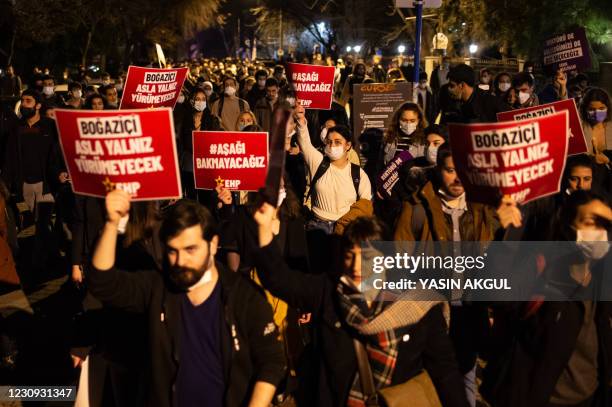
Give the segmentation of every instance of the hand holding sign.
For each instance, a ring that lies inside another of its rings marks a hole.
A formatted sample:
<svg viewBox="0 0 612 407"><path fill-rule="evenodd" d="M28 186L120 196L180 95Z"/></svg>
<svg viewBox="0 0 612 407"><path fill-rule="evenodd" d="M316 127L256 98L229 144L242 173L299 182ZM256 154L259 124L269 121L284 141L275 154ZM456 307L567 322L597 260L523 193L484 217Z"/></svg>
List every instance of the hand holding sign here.
<svg viewBox="0 0 612 407"><path fill-rule="evenodd" d="M306 110L305 109L302 105L299 104L298 103L294 109L294 120L302 127L308 126L307 125L307 121L305 115Z"/></svg>
<svg viewBox="0 0 612 407"><path fill-rule="evenodd" d="M522 225L522 216L520 211L515 201L509 196L503 197L499 207L498 207L496 212L500 221L501 226L505 229L511 226L518 228Z"/></svg>
<svg viewBox="0 0 612 407"><path fill-rule="evenodd" d="M112 191L107 194L105 200L105 204L107 216L107 221L115 225L118 225L121 219L128 215L130 207L130 196L127 192L117 189Z"/></svg>
<svg viewBox="0 0 612 407"><path fill-rule="evenodd" d="M222 186L217 186L215 189L218 199L219 200L221 205L220 207L224 205L231 205L233 200L232 201L232 196L231 191Z"/></svg>

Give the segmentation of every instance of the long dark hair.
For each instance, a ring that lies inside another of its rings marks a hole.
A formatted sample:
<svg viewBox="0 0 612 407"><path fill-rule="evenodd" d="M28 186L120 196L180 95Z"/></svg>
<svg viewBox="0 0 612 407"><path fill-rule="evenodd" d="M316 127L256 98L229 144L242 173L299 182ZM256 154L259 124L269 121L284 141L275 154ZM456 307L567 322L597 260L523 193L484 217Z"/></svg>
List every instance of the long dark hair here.
<svg viewBox="0 0 612 407"><path fill-rule="evenodd" d="M598 101L606 105L607 109L607 116L605 122L611 121L612 110L611 108L610 97L606 91L601 88L594 87L587 90L582 99L580 106L580 111L582 120L589 123L588 114L589 106L592 101Z"/></svg>
<svg viewBox="0 0 612 407"><path fill-rule="evenodd" d="M93 110L92 109L93 100L97 98L101 99L103 102L103 104L105 111L108 107L108 105L105 97L97 93L96 93L89 95L86 99L83 105L83 109Z"/></svg>
<svg viewBox="0 0 612 407"><path fill-rule="evenodd" d="M149 201L145 202L134 202L131 204L128 223L126 227L125 237L123 241L123 246L128 247L135 243L148 240L152 238L160 223L161 219L158 203L154 201Z"/></svg>
<svg viewBox="0 0 612 407"><path fill-rule="evenodd" d="M405 102L394 113L389 126L385 134L385 143L389 144L398 140L400 133L399 123L403 113L406 111L412 111L418 115L419 121L416 131L410 136L414 144L425 144L424 130L427 126L427 122L422 110L418 105L412 102Z"/></svg>

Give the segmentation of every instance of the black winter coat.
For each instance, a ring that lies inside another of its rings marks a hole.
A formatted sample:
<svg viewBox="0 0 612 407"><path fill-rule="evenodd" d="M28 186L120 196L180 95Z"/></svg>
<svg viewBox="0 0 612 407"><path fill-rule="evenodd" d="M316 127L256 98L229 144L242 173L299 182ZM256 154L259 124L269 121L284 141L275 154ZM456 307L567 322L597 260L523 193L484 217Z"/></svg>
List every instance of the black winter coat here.
<svg viewBox="0 0 612 407"><path fill-rule="evenodd" d="M558 285L555 281L559 277L554 277L545 286L554 289L547 294L547 290L542 291L544 301L499 304L494 307L495 319L492 351L485 371L481 393L493 407L523 406L536 407L543 407L547 406L559 379L567 365L576 347L577 339L584 321L585 307L583 301L569 300L580 297L578 283ZM598 339L597 363L599 388L595 395L594 407L607 407L611 405L609 390L612 377L612 302L596 301L595 321ZM610 255L606 259L594 264L593 273L593 280L600 291L593 296L589 295L585 298L596 298L600 295L610 298L610 278L605 266L609 265ZM550 264L561 265L550 267L558 276L569 275L569 271L563 266L569 264L568 256L565 256ZM558 298L557 293L564 293L565 301L554 301L551 296ZM544 274L550 278L549 268Z"/></svg>
<svg viewBox="0 0 612 407"><path fill-rule="evenodd" d="M259 276L264 287L274 295L286 301L289 305L311 313L317 331L315 341L319 356L316 387L310 393L316 398L311 405L319 407L346 406L349 391L358 368L351 331L340 315L336 292L336 281L328 275L312 275L302 273L289 269L282 259L277 243L274 241L254 254ZM433 308L416 324L398 329L395 334L404 339L399 345L398 358L391 385L400 384L417 375L424 369L429 373L444 406L459 406L464 407L468 405L462 377L459 373L451 342L447 334L445 320L440 306Z"/></svg>
<svg viewBox="0 0 612 407"><path fill-rule="evenodd" d="M268 330L273 322L272 311L263 294L249 281L217 264L223 308L221 336L221 348L225 381L224 406L235 407L248 405L253 387L257 381L267 382L277 386L285 374L285 360L283 350L276 331ZM146 313L148 321L149 357L146 406L171 407L174 399L174 383L180 362L181 312L181 301L185 293L174 291L159 272L147 271L128 273L114 268L107 271L91 270L86 275L91 293L106 305L137 313Z"/></svg>

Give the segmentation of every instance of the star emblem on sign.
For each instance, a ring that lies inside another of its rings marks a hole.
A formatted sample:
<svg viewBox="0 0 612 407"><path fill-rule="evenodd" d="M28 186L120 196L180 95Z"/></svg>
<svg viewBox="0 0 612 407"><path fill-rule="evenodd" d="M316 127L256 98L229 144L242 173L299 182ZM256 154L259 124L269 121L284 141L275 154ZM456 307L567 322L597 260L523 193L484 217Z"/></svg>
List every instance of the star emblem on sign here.
<svg viewBox="0 0 612 407"><path fill-rule="evenodd" d="M105 188L106 192L108 192L113 191L116 187L116 183L110 181L110 180L107 176L102 182L102 183Z"/></svg>
<svg viewBox="0 0 612 407"><path fill-rule="evenodd" d="M223 187L224 185L225 180L223 179L219 176L215 179L216 185L218 187Z"/></svg>

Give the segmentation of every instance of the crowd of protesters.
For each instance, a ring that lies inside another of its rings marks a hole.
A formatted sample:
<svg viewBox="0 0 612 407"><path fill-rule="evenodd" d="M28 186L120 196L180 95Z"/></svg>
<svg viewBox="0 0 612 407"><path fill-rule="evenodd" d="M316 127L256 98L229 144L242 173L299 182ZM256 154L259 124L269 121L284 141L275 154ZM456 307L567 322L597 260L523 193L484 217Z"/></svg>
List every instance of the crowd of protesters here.
<svg viewBox="0 0 612 407"><path fill-rule="evenodd" d="M587 76L555 72L542 82L530 63L523 72L478 71L444 57L430 76L422 72L411 99L399 105L388 128L355 134L350 124L355 83L407 82L412 69L398 60L385 67L376 56L369 61L337 60L332 109L306 110L298 104L283 65L257 61L205 60L180 63L190 70L173 113L184 199L176 201L131 202L128 193L115 189L103 199L73 194L63 160L53 117L55 108L102 110L118 109L126 73L113 78L105 73L95 79L83 68L68 80L67 92L58 93L56 79L39 69L24 85L11 66L1 81L1 94L12 103L3 112L0 139L0 283L11 287L41 282L54 258L69 257L71 281L86 293L74 330L71 354L75 369L81 369L76 406L381 406L389 388L399 391L400 406L474 406L579 407L612 405L612 308L608 302L593 300L542 301L496 304L438 300L389 302L360 290L368 241L454 242L519 240L575 242L580 255L557 267L568 276L566 283L583 289L610 270L609 235L612 230L612 113L609 92L591 85ZM498 113L574 97L580 113L588 151L568 158L559 193L521 206L506 196L494 207L470 201L456 172L446 124L496 122ZM265 202L258 193L194 188L191 133L198 130L271 131L274 110L280 106L292 111L285 144L286 164L276 207ZM400 178L389 198L376 191L376 179L385 166L404 150L414 157L399 169ZM17 231L34 224L34 243L25 249L18 246ZM313 63L335 65L317 56Z"/></svg>

